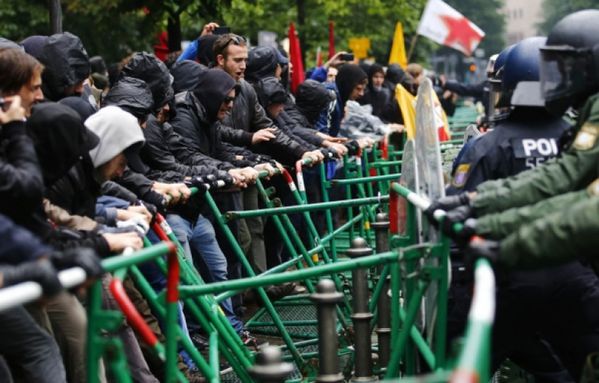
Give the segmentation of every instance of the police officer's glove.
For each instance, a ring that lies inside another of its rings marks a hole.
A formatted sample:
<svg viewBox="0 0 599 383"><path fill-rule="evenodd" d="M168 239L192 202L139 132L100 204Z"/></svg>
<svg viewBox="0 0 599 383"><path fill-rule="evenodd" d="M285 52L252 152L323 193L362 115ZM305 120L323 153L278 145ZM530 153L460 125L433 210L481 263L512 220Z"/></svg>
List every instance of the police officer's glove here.
<svg viewBox="0 0 599 383"><path fill-rule="evenodd" d="M61 270L76 267L82 268L85 272L87 277L90 278L101 276L104 272L99 258L94 250L89 248L78 248L74 249L69 249L63 252L55 252L50 255L50 260L57 270Z"/></svg>
<svg viewBox="0 0 599 383"><path fill-rule="evenodd" d="M476 259L480 258L484 258L488 260L493 264L496 264L499 258L500 248L500 241L487 240L479 237L476 237L470 241L465 249L465 252L467 259L470 263L474 263Z"/></svg>
<svg viewBox="0 0 599 383"><path fill-rule="evenodd" d="M2 276L3 286L9 286L28 281L33 281L39 283L43 290L44 295L49 296L53 296L62 290L62 286L58 278L56 270L50 261L46 259L42 259L38 261L27 262L14 266L7 266L0 268L0 273Z"/></svg>
<svg viewBox="0 0 599 383"><path fill-rule="evenodd" d="M440 226L441 231L455 241L458 246L463 247L467 245L470 240L476 233L476 226L477 220L470 217L471 214L469 206L465 205L457 208L447 213L445 217L444 217Z"/></svg>
<svg viewBox="0 0 599 383"><path fill-rule="evenodd" d="M461 206L465 205L469 205L470 201L469 195L465 192L460 194L456 195L442 197L432 202L430 206L423 212L429 219L430 223L436 224L436 220L433 213L437 210L442 210L447 212Z"/></svg>

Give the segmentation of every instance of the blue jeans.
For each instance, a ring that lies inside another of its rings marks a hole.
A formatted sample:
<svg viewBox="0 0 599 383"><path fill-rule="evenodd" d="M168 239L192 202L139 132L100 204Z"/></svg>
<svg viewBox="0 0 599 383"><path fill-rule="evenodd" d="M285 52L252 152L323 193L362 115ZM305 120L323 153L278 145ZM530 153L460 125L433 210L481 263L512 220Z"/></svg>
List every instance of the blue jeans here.
<svg viewBox="0 0 599 383"><path fill-rule="evenodd" d="M194 224L178 215L169 214L166 218L174 233L186 251L190 253L194 263L199 270L202 276L206 282L216 282L228 280L227 275L227 261L217 241L214 229L210 221L200 214ZM231 324L237 332L241 332L244 328L243 322L235 315L232 306L231 300L228 299L220 303Z"/></svg>

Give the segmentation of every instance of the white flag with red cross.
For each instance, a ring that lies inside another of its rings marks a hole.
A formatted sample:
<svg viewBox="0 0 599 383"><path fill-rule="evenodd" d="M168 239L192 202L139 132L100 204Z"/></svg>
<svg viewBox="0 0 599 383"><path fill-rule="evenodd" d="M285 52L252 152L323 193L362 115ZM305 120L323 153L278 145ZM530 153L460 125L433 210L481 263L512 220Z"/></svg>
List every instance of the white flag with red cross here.
<svg viewBox="0 0 599 383"><path fill-rule="evenodd" d="M426 37L440 44L448 46L464 53L469 57L485 35L483 31L459 12L441 0L428 0L418 27L417 33Z"/></svg>

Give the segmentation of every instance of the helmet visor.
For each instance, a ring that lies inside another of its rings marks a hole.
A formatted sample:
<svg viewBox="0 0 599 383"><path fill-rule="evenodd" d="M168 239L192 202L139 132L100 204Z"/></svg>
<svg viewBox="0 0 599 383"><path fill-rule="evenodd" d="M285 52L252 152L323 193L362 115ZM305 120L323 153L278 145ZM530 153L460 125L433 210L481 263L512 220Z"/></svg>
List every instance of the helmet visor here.
<svg viewBox="0 0 599 383"><path fill-rule="evenodd" d="M572 97L579 98L575 96L585 95L591 81L587 74L590 73L591 55L590 50L585 50L575 49L568 47L546 47L541 49L540 75L541 83L541 88L545 99L549 101Z"/></svg>

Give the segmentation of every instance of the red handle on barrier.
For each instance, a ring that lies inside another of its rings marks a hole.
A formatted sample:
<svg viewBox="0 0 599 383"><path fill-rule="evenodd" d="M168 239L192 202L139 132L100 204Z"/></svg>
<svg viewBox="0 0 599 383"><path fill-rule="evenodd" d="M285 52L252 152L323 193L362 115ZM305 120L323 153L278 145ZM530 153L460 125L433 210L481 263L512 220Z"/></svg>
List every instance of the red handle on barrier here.
<svg viewBox="0 0 599 383"><path fill-rule="evenodd" d="M168 268L166 298L167 303L176 303L179 297L178 293L179 293L178 289L180 274L180 269L176 251L173 246L173 249L169 252L168 257Z"/></svg>
<svg viewBox="0 0 599 383"><path fill-rule="evenodd" d="M110 291L120 308L128 322L149 346L155 347L158 342L156 335L146 323L133 304L130 300L125 291L122 283L119 279L113 278L109 286Z"/></svg>
<svg viewBox="0 0 599 383"><path fill-rule="evenodd" d="M389 210L390 232L392 234L398 234L399 230L399 194L391 188L389 194Z"/></svg>

